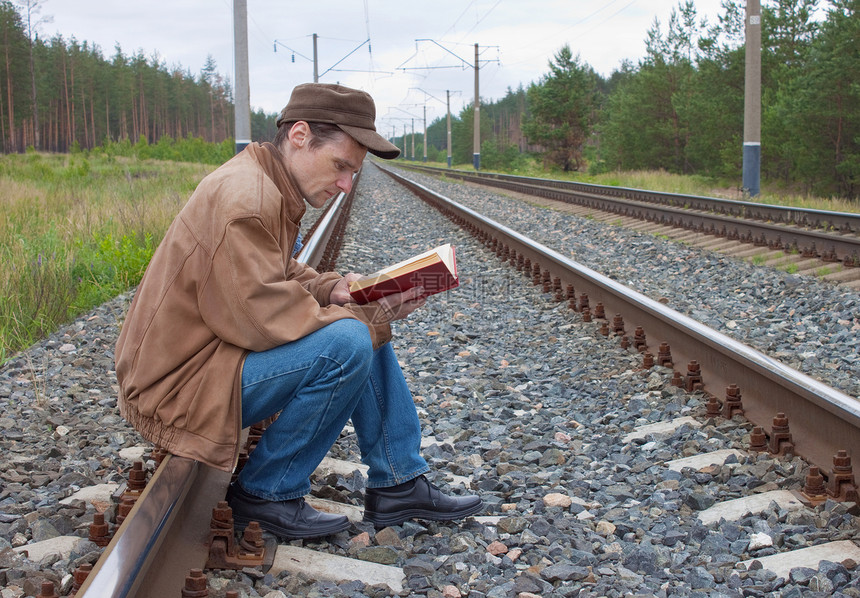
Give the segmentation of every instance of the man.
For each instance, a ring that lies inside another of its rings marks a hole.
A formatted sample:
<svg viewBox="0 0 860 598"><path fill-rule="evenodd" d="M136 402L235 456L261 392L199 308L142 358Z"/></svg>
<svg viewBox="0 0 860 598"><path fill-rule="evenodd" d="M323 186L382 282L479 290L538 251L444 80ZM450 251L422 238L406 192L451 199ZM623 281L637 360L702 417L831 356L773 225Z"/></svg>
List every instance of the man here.
<svg viewBox="0 0 860 598"><path fill-rule="evenodd" d="M257 520L263 528L285 538L311 538L341 532L350 525L346 517L317 512L302 499L310 489L309 478L351 417L364 463L369 466L364 518L378 527L401 524L408 519L453 520L474 514L483 507L479 496L446 496L423 477L430 470L419 452L420 426L412 398L390 344L390 321L404 318L424 303L421 287L362 305L351 302L347 286L360 275L321 274L293 260L305 201L317 208L339 192L348 192L367 151L385 159L397 158L400 150L375 132L375 104L367 93L337 85L306 84L296 87L278 120L278 132L272 144L254 144L204 178L169 228L136 293L116 346L116 364L122 414L148 439L169 451L230 472L238 460L240 429L279 414L265 432L227 496L237 524Z"/></svg>

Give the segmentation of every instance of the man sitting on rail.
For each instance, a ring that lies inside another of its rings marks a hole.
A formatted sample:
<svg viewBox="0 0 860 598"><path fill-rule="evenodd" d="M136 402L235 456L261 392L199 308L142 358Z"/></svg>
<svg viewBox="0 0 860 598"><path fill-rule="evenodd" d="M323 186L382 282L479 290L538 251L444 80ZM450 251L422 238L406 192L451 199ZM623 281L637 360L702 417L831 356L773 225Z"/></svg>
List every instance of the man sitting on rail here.
<svg viewBox="0 0 860 598"><path fill-rule="evenodd" d="M317 209L341 191L348 192L368 150L383 159L397 158L399 149L375 132L375 103L365 92L330 84L306 84L296 87L278 119L278 132L272 143L254 143L203 179L166 233L137 290L115 348L121 412L145 438L171 452L230 472L238 462L240 429L280 414L267 429L227 495L236 523L259 522L264 529L286 538L319 537L343 531L350 525L346 517L317 512L302 499L310 490L309 478L351 417L364 463L369 466L363 518L377 526L398 525L409 519L454 520L477 513L483 507L479 496L445 496L423 476L430 470L419 452L421 431L412 397L390 343L390 322L407 316L425 302L420 287L361 306L351 301L348 286L359 274L319 273L293 259L306 202Z"/></svg>

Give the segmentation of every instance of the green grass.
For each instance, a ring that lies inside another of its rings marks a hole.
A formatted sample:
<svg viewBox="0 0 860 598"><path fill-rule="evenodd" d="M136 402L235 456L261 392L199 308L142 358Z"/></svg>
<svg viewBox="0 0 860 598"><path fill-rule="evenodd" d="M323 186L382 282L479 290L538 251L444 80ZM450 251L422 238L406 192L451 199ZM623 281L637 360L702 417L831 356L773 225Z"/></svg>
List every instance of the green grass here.
<svg viewBox="0 0 860 598"><path fill-rule="evenodd" d="M215 166L193 163L144 160L107 151L64 155L30 153L0 156L0 262L3 266L0 276L0 362L4 362L17 352L55 330L64 323L137 284L155 248L172 220L197 184Z"/></svg>

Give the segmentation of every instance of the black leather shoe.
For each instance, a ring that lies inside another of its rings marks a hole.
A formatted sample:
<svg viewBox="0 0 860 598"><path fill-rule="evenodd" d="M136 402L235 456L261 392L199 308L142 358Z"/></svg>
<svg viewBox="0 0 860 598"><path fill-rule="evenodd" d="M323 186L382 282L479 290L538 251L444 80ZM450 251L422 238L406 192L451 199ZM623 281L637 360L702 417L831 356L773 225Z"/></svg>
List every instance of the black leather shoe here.
<svg viewBox="0 0 860 598"><path fill-rule="evenodd" d="M284 501L271 501L249 494L236 483L232 483L228 489L226 498L231 509L235 525L245 526L251 521L257 521L263 529L271 532L281 538L293 539L322 537L344 531L351 525L346 516L323 513L314 509L301 498Z"/></svg>
<svg viewBox="0 0 860 598"><path fill-rule="evenodd" d="M475 514L483 508L483 502L479 496L446 496L422 475L415 479L411 488L400 490L389 488L367 488L365 496L364 520L372 523L377 527L398 525L412 518L437 521L447 521L459 519Z"/></svg>

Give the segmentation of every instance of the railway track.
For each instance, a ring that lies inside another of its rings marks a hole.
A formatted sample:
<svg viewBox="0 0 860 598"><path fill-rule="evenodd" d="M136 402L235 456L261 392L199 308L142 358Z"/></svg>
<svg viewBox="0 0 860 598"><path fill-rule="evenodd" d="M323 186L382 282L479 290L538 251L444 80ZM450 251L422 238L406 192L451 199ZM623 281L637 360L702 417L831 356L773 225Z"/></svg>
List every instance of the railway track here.
<svg viewBox="0 0 860 598"><path fill-rule="evenodd" d="M385 172L482 242L502 260L523 273L525 284L533 283L552 300L570 307L574 319L590 323L595 335L638 354L643 373L652 369L672 371L672 385L701 396L707 403L702 415L711 419L737 420L741 415L754 424L749 452L802 454L822 476L811 469L803 493L764 496L771 501L795 501L785 509L827 500L857 501L849 456L858 454L860 415L856 400L637 293L483 216L391 171ZM77 594L81 596L176 596L184 583L192 591L206 580L199 571L209 557L212 513L230 478L185 459L166 456ZM839 561L847 557L860 561L856 543L844 540L830 549L838 551L822 558ZM677 459L676 469L720 466L726 456L717 451L698 463ZM661 432L642 425L625 436L625 442L639 442ZM308 263L317 263L331 244L324 240L308 243L305 249L317 253ZM684 426L699 426L688 417L682 421L662 422L664 432ZM335 239L343 233L343 220L337 228L319 224L318 231L336 230ZM500 525L498 513L482 518L485 525ZM274 559L268 546L263 566L271 566ZM395 576L388 586L400 590L396 576L399 569L391 568ZM246 552L239 564L256 562ZM781 429L786 419L791 425L790 436ZM332 209L323 218L338 223ZM336 260L336 251L329 248L327 260ZM293 554L290 558L297 562L308 555ZM348 569L340 563L340 575Z"/></svg>
<svg viewBox="0 0 860 598"><path fill-rule="evenodd" d="M504 190L536 198L570 205L590 214L601 212L607 215L606 221L641 221L652 227L648 231L698 241L707 236L718 240L711 246L754 248L751 252L743 249L734 252L762 263L767 262L782 265L799 263L831 280L860 289L860 214L772 205L753 202L694 196L558 180L489 173L467 172L409 164L406 168L435 176L440 176Z"/></svg>

